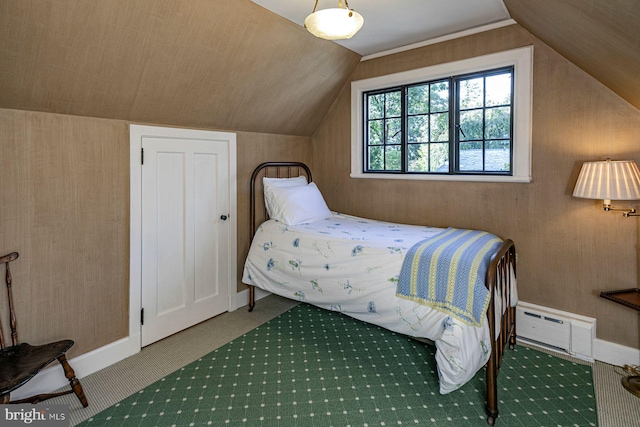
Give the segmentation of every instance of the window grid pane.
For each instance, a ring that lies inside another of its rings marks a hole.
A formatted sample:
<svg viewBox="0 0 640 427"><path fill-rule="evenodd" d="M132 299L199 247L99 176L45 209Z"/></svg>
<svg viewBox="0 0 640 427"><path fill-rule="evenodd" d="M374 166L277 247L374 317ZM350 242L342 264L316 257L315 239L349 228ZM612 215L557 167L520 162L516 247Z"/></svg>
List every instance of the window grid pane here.
<svg viewBox="0 0 640 427"><path fill-rule="evenodd" d="M491 72L458 79L459 96L458 101L457 151L458 157L458 171L465 173L511 173L511 159L512 153L510 141L512 129L512 68L506 71Z"/></svg>
<svg viewBox="0 0 640 427"><path fill-rule="evenodd" d="M366 95L367 114L366 135L366 160L367 170L371 171L382 172L390 170L397 171L401 170L398 166L398 159L401 163L401 145L403 141L402 126L402 90L394 89Z"/></svg>
<svg viewBox="0 0 640 427"><path fill-rule="evenodd" d="M370 146L368 150L368 162L369 170L376 171L383 171L384 161L384 157L383 152L381 146Z"/></svg>
<svg viewBox="0 0 640 427"><path fill-rule="evenodd" d="M449 90L450 85L448 80L444 81L436 82L430 84L430 112L434 113L437 112L446 112L449 110L450 88Z"/></svg>
<svg viewBox="0 0 640 427"><path fill-rule="evenodd" d="M408 155L408 172L429 172L429 144L423 144L419 143L417 144L413 143L409 144Z"/></svg>
<svg viewBox="0 0 640 427"><path fill-rule="evenodd" d="M409 87L407 91L408 117L407 123L408 128L407 173L436 173L448 172L448 150L450 137L449 132L449 81L436 81L428 83L423 83Z"/></svg>
<svg viewBox="0 0 640 427"><path fill-rule="evenodd" d="M401 171L401 165L402 161L401 156L401 145L386 145L385 148L385 170L394 171Z"/></svg>
<svg viewBox="0 0 640 427"><path fill-rule="evenodd" d="M429 115L423 114L424 115L410 116L408 119L408 142L411 143L429 142Z"/></svg>
<svg viewBox="0 0 640 427"><path fill-rule="evenodd" d="M385 135L385 145L393 145L402 143L402 120L399 118L392 119L387 119L385 122L386 128Z"/></svg>

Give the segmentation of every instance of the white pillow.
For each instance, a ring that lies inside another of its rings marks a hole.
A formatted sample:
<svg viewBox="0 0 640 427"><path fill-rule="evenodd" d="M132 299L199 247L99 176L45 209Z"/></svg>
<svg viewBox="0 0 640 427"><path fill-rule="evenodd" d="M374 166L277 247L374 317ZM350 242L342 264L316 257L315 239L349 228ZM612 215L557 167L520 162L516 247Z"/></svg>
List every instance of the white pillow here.
<svg viewBox="0 0 640 427"><path fill-rule="evenodd" d="M269 186L265 191L265 200L271 207L270 217L287 225L295 225L327 219L332 216L331 212L328 208L316 184L312 182L304 186L297 186L279 187Z"/></svg>
<svg viewBox="0 0 640 427"><path fill-rule="evenodd" d="M307 185L307 178L304 176L297 176L299 177L287 178L275 178L263 177L263 185L265 189L270 186L278 187L282 187L297 186Z"/></svg>
<svg viewBox="0 0 640 427"><path fill-rule="evenodd" d="M265 206L270 217L273 217L272 213L273 209L266 197L267 191L270 187L282 187L303 186L307 185L307 179L304 175L292 178L273 178L263 177L263 192L265 196Z"/></svg>

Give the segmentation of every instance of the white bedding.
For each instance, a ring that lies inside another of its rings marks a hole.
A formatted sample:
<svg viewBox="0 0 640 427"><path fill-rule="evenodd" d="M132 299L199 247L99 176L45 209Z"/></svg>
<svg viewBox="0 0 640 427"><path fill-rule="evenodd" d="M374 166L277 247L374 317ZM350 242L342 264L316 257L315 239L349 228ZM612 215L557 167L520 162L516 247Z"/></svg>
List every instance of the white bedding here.
<svg viewBox="0 0 640 427"><path fill-rule="evenodd" d="M396 286L405 254L412 245L443 230L439 228L388 223L334 213L330 219L294 226L287 226L272 219L264 223L256 231L244 268L243 282L282 296L316 305L326 309L338 311L355 318L405 335L430 339L437 345L436 358L440 380L440 393L446 394L462 386L484 366L490 356L491 342L486 320L481 327L469 326L446 314L409 300L396 297Z"/></svg>

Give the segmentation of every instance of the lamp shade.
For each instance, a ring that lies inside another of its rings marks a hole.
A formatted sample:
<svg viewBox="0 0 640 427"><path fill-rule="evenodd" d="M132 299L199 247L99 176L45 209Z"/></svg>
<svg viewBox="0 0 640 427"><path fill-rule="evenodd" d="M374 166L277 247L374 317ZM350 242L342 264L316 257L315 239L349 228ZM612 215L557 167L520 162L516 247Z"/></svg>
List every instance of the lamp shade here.
<svg viewBox="0 0 640 427"><path fill-rule="evenodd" d="M601 199L606 201L615 200L640 200L640 171L634 161L617 161L605 160L607 161L585 162L582 167L573 193L574 197L593 199Z"/></svg>
<svg viewBox="0 0 640 427"><path fill-rule="evenodd" d="M361 29L364 23L364 19L359 13L347 8L331 8L312 12L305 20L305 26L309 32L317 37L329 40L349 39Z"/></svg>

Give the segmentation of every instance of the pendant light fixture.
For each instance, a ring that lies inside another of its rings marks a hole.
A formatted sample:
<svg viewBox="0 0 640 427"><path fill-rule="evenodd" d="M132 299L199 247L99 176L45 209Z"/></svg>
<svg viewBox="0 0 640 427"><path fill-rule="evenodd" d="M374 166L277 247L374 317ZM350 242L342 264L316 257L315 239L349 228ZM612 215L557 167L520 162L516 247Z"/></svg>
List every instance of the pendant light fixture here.
<svg viewBox="0 0 640 427"><path fill-rule="evenodd" d="M330 8L317 11L318 0L316 0L313 11L305 20L305 26L309 32L317 37L329 40L349 39L361 29L364 23L364 19L360 14L349 8L348 1L344 0L344 5L342 0L338 0L338 8Z"/></svg>

